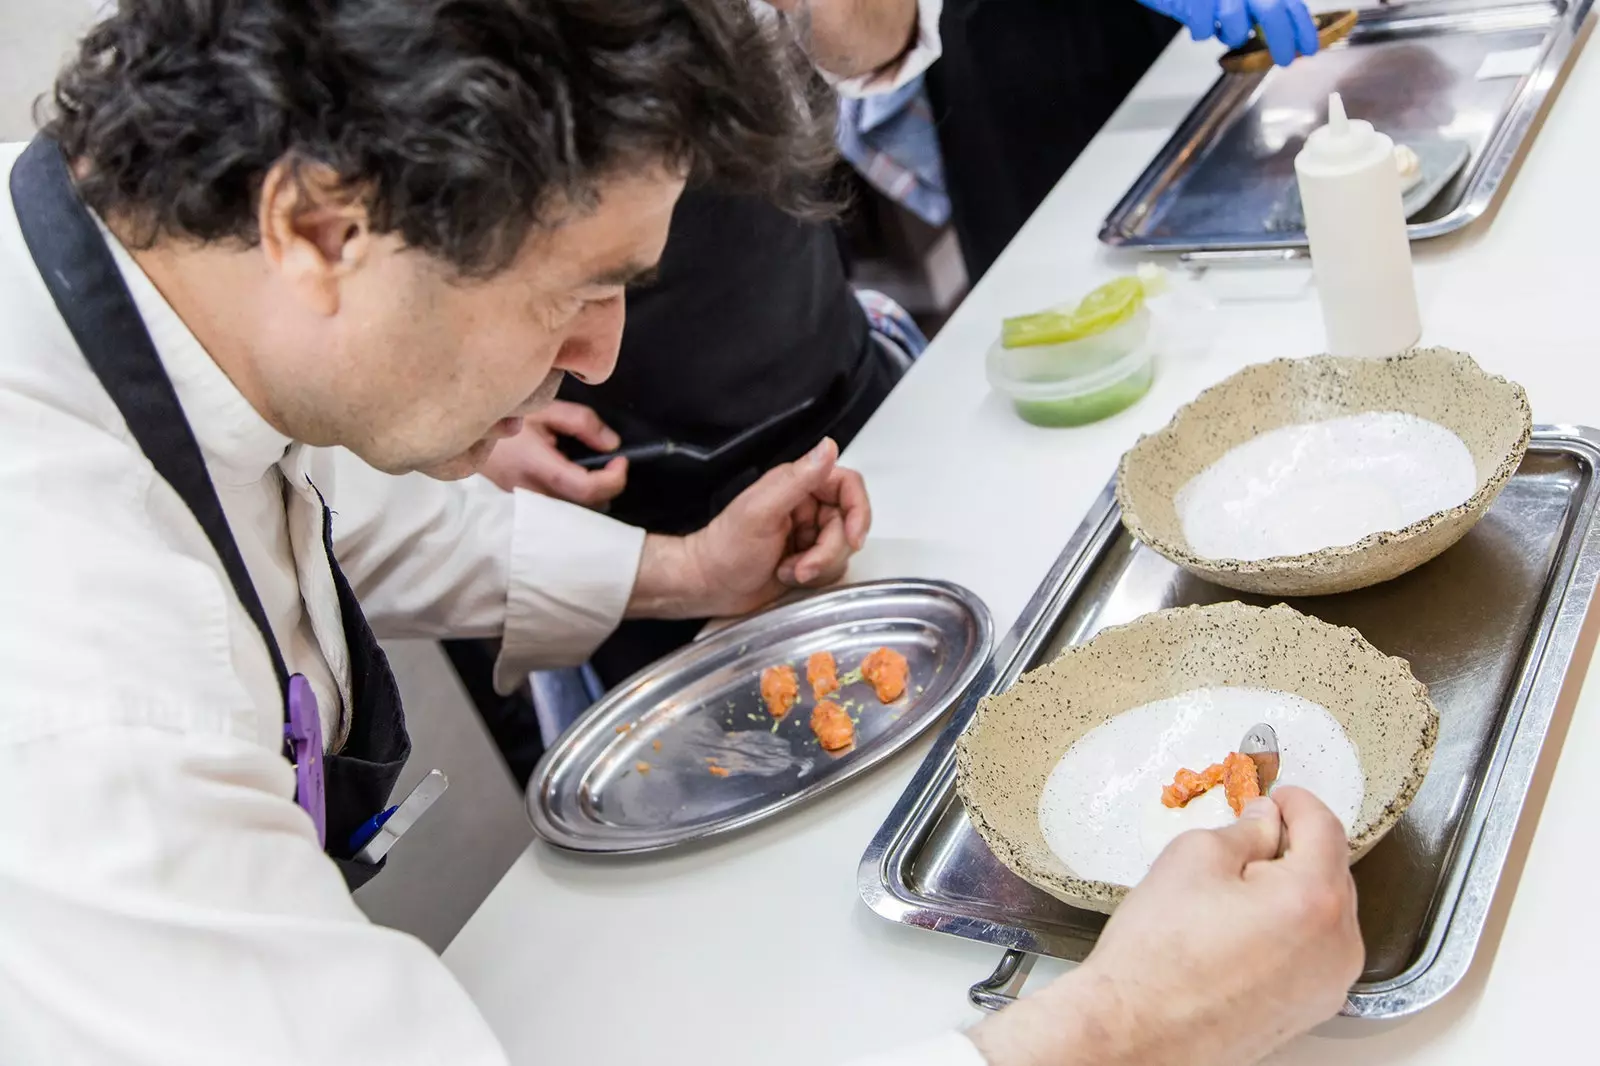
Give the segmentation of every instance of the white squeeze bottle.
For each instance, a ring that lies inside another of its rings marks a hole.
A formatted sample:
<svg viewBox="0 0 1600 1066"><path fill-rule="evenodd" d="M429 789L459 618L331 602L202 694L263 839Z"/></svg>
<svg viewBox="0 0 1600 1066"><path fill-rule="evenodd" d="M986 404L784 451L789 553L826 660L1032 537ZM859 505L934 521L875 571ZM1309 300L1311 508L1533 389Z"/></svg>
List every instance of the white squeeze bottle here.
<svg viewBox="0 0 1600 1066"><path fill-rule="evenodd" d="M1365 121L1348 119L1338 92L1329 97L1328 125L1312 131L1295 162L1316 286L1323 314L1329 354L1359 357L1384 357L1403 351L1418 342L1421 330L1399 174L1392 140Z"/></svg>

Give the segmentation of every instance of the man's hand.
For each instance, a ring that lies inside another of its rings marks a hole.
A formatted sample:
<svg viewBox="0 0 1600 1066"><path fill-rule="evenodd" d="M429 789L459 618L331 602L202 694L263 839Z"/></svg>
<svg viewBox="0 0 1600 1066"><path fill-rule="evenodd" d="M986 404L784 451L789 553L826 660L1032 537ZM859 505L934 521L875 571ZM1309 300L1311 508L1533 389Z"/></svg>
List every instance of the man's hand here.
<svg viewBox="0 0 1600 1066"><path fill-rule="evenodd" d="M588 470L567 458L557 447L557 436L573 437L602 454L619 448L620 437L588 406L557 400L526 417L522 433L498 442L480 471L506 491L521 488L595 509L619 495L626 486L628 460L619 456L599 470Z"/></svg>
<svg viewBox="0 0 1600 1066"><path fill-rule="evenodd" d="M1246 1066L1337 1013L1362 968L1364 951L1357 922L1355 886L1348 869L1346 834L1338 820L1313 794L1284 786L1247 807L1241 819L1223 830L1191 832L1173 841L1108 922L1092 954L1077 970L973 1030L972 1036L992 1066L1050 1063L1062 1066Z"/></svg>
<svg viewBox="0 0 1600 1066"><path fill-rule="evenodd" d="M814 63L824 71L841 78L852 78L881 71L896 63L909 48L917 32L919 12L917 0L768 0L769 4L795 23Z"/></svg>
<svg viewBox="0 0 1600 1066"><path fill-rule="evenodd" d="M844 575L850 557L863 546L871 523L870 503L860 474L837 466L838 450L833 440L824 440L803 459L773 469L738 497L704 529L686 538L648 536L628 612L629 617L690 618L735 616L768 604L790 588L826 586Z"/></svg>

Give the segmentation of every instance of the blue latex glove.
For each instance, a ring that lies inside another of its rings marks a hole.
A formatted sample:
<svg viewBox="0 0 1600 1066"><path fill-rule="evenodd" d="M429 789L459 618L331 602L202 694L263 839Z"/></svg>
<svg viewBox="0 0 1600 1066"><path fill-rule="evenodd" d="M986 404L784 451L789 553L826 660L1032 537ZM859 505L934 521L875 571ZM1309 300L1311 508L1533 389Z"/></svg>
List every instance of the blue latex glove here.
<svg viewBox="0 0 1600 1066"><path fill-rule="evenodd" d="M1237 48L1247 40L1253 25L1259 24L1274 62L1285 67L1299 55L1313 55L1318 49L1316 26L1304 0L1139 0L1147 7L1185 24L1196 41L1216 36L1230 48Z"/></svg>

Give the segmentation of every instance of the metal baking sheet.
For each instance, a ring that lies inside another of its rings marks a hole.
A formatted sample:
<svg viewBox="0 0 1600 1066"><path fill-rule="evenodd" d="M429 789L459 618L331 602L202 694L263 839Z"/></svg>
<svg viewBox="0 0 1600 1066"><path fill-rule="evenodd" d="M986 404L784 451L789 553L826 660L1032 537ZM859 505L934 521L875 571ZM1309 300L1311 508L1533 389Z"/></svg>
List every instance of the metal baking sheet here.
<svg viewBox="0 0 1600 1066"><path fill-rule="evenodd" d="M1328 93L1339 91L1351 117L1366 119L1400 143L1459 145L1467 151L1466 162L1430 203L1409 217L1412 241L1435 237L1464 227L1489 209L1560 74L1569 64L1593 0L1552 0L1524 3L1436 0L1363 10L1349 39L1289 66L1258 74L1223 74L1106 219L1099 238L1109 245L1156 251L1184 252L1306 247L1304 228L1273 226L1295 180L1293 162L1309 133L1326 122Z"/></svg>
<svg viewBox="0 0 1600 1066"><path fill-rule="evenodd" d="M586 713L544 757L530 782L526 800L536 833L552 844L580 852L635 853L662 849L737 829L795 806L877 765L927 729L957 701L989 656L993 639L991 618L980 598L953 583L894 579L841 588L765 612L725 628L669 656L620 685ZM856 745L838 754L822 751L808 724L813 699L805 680L805 659L820 649L834 652L841 680L879 646L904 653L910 669L906 694L892 704L880 704L869 685L855 681L834 697L856 720ZM761 700L759 679L763 668L785 662L797 668L803 700L782 719L775 722ZM712 759L727 775L711 772Z"/></svg>
<svg viewBox="0 0 1600 1066"><path fill-rule="evenodd" d="M1461 979L1471 961L1579 635L1599 574L1600 431L1541 426L1521 467L1483 520L1458 545L1412 573L1367 590L1330 597L1287 600L1300 611L1358 630L1382 651L1407 658L1441 711L1441 731L1434 759L1422 789L1395 829L1355 868L1367 967L1343 1013L1368 1018L1396 1018L1434 1003ZM968 694L861 861L858 884L867 903L886 918L1003 947L1078 961L1091 950L1105 918L1072 908L1021 881L994 858L970 825L955 791L954 742L983 695L1005 689L1021 674L1101 630L1163 607L1233 600L1269 605L1271 598L1238 595L1194 578L1128 536L1109 486Z"/></svg>
<svg viewBox="0 0 1600 1066"><path fill-rule="evenodd" d="M1470 157L1469 147L1463 142L1443 139L1432 141L1417 138L1408 142L1419 158L1420 172L1419 184L1402 192L1402 212L1407 219L1415 216L1435 200L1443 189L1460 171ZM1303 232L1304 223L1303 208L1297 183L1289 182L1283 197L1269 214L1266 224L1268 230L1276 232Z"/></svg>

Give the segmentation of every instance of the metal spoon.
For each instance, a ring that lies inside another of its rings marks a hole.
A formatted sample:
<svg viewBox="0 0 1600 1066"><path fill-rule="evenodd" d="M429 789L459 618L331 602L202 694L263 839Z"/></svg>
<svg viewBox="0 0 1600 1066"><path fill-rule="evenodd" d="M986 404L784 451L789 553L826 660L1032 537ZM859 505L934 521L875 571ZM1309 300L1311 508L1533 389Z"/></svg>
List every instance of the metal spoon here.
<svg viewBox="0 0 1600 1066"><path fill-rule="evenodd" d="M1251 758L1256 765L1261 796L1266 796L1278 777L1280 766L1280 752L1275 730L1265 722L1257 724L1247 731L1240 745L1239 752ZM1287 842L1280 819L1278 831L1277 857L1282 857Z"/></svg>
<svg viewBox="0 0 1600 1066"><path fill-rule="evenodd" d="M814 396L799 404L750 427L712 448L670 441L661 441L625 447L613 452L586 456L573 460L584 469L600 469L617 457L627 458L632 464L668 459L676 459L702 464L712 463L742 448L770 431L811 408L818 400Z"/></svg>
<svg viewBox="0 0 1600 1066"><path fill-rule="evenodd" d="M1271 786L1277 779L1280 767L1280 752L1275 729L1263 722L1255 725L1248 730L1240 744L1239 752L1250 757L1256 764L1261 795L1267 795Z"/></svg>

